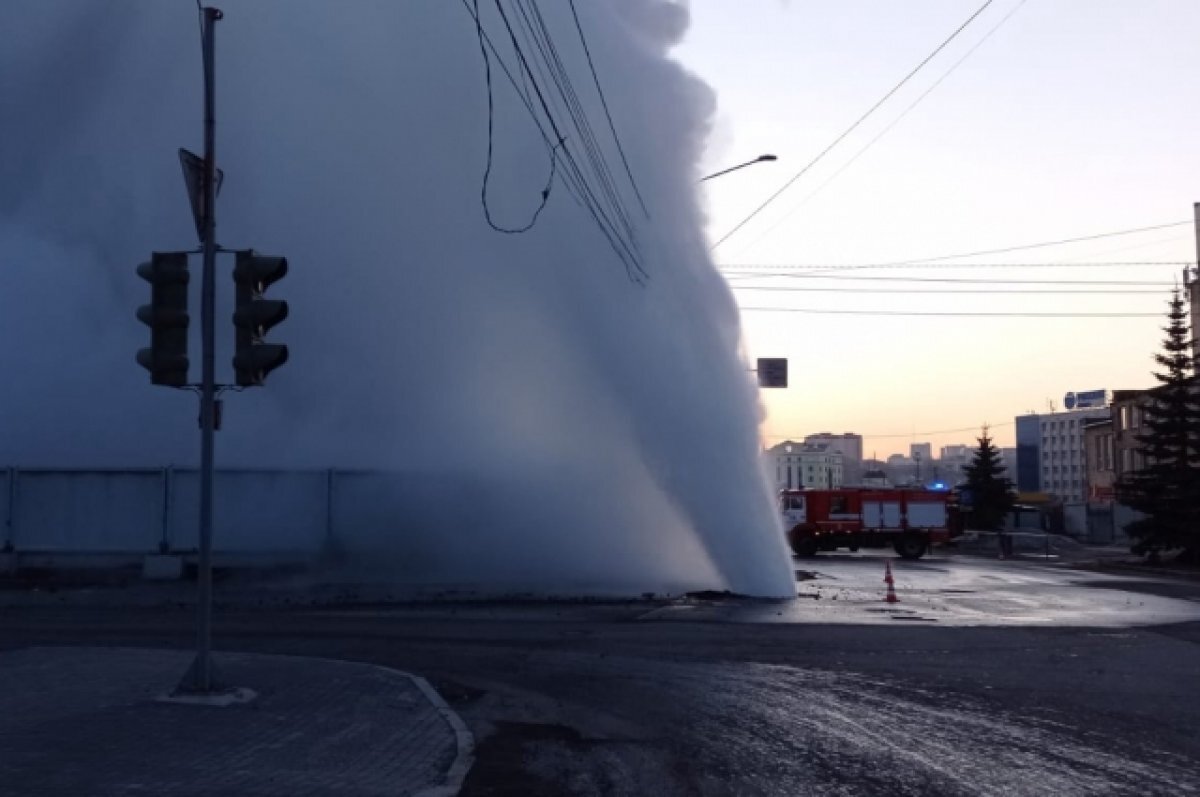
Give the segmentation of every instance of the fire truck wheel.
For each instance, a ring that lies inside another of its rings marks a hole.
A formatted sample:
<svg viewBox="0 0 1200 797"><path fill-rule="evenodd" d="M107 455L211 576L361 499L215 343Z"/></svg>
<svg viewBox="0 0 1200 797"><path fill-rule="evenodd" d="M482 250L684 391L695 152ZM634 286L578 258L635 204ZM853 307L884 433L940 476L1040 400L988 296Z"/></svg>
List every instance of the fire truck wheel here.
<svg viewBox="0 0 1200 797"><path fill-rule="evenodd" d="M897 554L906 559L919 559L925 554L928 544L924 535L913 533L909 533L904 535L894 543L894 548Z"/></svg>
<svg viewBox="0 0 1200 797"><path fill-rule="evenodd" d="M794 541L791 547L796 555L802 557L814 557L818 553L819 547L818 541L812 537L804 537Z"/></svg>

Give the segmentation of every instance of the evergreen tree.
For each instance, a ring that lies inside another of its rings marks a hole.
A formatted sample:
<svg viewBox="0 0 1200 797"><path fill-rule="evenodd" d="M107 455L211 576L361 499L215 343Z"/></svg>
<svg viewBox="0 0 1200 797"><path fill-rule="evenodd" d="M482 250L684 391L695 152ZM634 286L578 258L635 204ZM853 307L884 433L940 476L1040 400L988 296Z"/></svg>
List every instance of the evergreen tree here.
<svg viewBox="0 0 1200 797"><path fill-rule="evenodd" d="M986 425L982 429L972 461L966 468L966 487L970 495L970 509L968 516L971 527L977 530L996 531L1002 527L1005 517L1011 509L1014 502L1012 484L1004 475L1004 469L998 449L994 446Z"/></svg>
<svg viewBox="0 0 1200 797"><path fill-rule="evenodd" d="M1170 301L1163 351L1155 355L1155 360L1164 371L1153 373L1160 385L1150 390L1144 408L1142 433L1137 436L1145 461L1143 469L1124 474L1118 488L1120 500L1146 516L1126 526L1126 531L1135 541L1132 547L1134 553L1147 554L1156 561L1161 551L1183 549L1182 559L1200 559L1200 396L1196 393L1195 371L1187 312L1181 293L1176 288Z"/></svg>

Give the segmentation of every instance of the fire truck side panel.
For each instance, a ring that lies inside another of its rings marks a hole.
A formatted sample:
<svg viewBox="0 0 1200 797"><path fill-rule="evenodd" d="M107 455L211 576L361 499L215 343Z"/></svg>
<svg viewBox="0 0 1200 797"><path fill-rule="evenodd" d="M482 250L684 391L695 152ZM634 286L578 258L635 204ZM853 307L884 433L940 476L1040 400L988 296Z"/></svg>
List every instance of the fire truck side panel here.
<svg viewBox="0 0 1200 797"><path fill-rule="evenodd" d="M947 524L947 517L946 506L944 502L914 501L909 502L908 511L908 524L910 528L944 528Z"/></svg>
<svg viewBox="0 0 1200 797"><path fill-rule="evenodd" d="M862 520L864 528L888 528L897 529L901 527L901 511L900 502L893 500L886 500L864 499L863 504Z"/></svg>

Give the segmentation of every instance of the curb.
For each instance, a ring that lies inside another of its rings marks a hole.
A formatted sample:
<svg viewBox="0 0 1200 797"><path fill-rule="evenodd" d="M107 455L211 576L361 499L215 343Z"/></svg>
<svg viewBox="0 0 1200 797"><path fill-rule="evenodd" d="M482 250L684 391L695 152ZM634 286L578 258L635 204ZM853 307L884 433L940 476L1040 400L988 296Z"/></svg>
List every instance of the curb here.
<svg viewBox="0 0 1200 797"><path fill-rule="evenodd" d="M445 775L441 785L427 788L414 793L413 797L453 797L458 794L468 773L474 762L475 741L473 735L462 720L425 678L406 671L371 662L348 659L337 659L320 656L307 656L291 654L258 653L244 652L250 655L258 655L346 664L371 668L409 679L426 698L454 733L456 742L455 757ZM214 651L214 656L224 653L236 654L243 651L231 650Z"/></svg>
<svg viewBox="0 0 1200 797"><path fill-rule="evenodd" d="M457 746L456 756L446 774L442 785L417 792L415 797L451 797L458 794L468 773L474 762L474 737L461 719L428 682L425 678L402 671L376 665L381 669L407 676L434 706L455 734Z"/></svg>

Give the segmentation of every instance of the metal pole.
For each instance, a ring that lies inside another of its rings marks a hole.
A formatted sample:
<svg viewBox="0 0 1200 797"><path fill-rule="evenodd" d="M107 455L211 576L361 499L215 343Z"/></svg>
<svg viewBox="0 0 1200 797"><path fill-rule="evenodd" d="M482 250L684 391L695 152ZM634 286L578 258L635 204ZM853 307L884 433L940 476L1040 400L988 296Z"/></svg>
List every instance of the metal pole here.
<svg viewBox="0 0 1200 797"><path fill-rule="evenodd" d="M207 693L213 691L211 651L212 603L212 535L215 379L214 341L216 228L215 215L215 86L214 45L215 23L223 17L220 9L205 7L204 14L203 66L204 70L204 231L201 312L202 342L201 429L201 452L199 518L199 542L197 620L197 653L192 667L185 679L187 692Z"/></svg>
<svg viewBox="0 0 1200 797"><path fill-rule="evenodd" d="M1185 278L1185 284L1188 294L1189 319L1191 324L1193 357L1194 364L1200 368L1200 330L1196 329L1200 326L1200 201L1193 204L1194 216L1194 229L1196 241L1196 265L1190 279Z"/></svg>
<svg viewBox="0 0 1200 797"><path fill-rule="evenodd" d="M168 466L162 470L162 508L159 553L164 555L170 553L170 522L172 495L172 466Z"/></svg>
<svg viewBox="0 0 1200 797"><path fill-rule="evenodd" d="M1194 211L1194 226L1196 241L1197 265L1197 271L1200 275L1200 202L1196 202L1193 207Z"/></svg>

